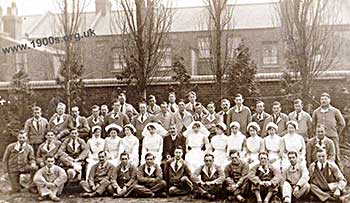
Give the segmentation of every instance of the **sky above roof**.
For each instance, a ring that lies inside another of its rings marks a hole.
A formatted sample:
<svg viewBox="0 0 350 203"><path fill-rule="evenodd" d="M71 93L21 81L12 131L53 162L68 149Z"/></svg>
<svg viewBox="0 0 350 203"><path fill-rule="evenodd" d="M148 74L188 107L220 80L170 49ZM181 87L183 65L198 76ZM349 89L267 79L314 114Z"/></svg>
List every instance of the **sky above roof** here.
<svg viewBox="0 0 350 203"><path fill-rule="evenodd" d="M19 15L26 15L45 14L47 11L56 12L58 11L57 6L57 0L0 0L0 5L3 11L3 15L7 14L6 13L6 8L10 6L11 2L15 1L17 5ZM204 5L202 0L163 0L166 1L171 1L174 7L186 7L199 6ZM232 3L241 4L262 3L271 2L277 0L228 0ZM86 0L87 4L85 11L95 11L95 0ZM116 7L116 0L110 0L113 4L113 11Z"/></svg>

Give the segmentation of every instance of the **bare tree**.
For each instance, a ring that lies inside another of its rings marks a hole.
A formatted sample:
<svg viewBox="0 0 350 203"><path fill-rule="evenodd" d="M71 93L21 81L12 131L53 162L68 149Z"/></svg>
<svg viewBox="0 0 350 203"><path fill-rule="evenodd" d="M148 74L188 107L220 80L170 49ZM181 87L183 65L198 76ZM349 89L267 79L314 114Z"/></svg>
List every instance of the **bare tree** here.
<svg viewBox="0 0 350 203"><path fill-rule="evenodd" d="M340 47L340 43L336 39L336 26L338 19L336 1L328 0L281 0L280 4L277 4L276 8L281 25L281 34L284 45L284 54L286 59L288 71L291 71L295 82L293 86L297 93L303 98L309 97L312 83L318 75L336 65L336 59L337 53Z"/></svg>
<svg viewBox="0 0 350 203"><path fill-rule="evenodd" d="M121 32L119 42L121 43L120 56L124 62L123 67L124 70L123 75L131 81L136 81L136 90L142 95L145 100L146 96L146 88L151 83L152 79L156 75L161 63L165 56L167 48L163 40L166 40L171 27L173 12L170 5L164 5L162 0L121 0L116 3L119 3L122 9L115 17L115 27Z"/></svg>
<svg viewBox="0 0 350 203"><path fill-rule="evenodd" d="M57 0L58 7L61 12L58 16L60 26L59 28L59 32L64 38L64 46L65 54L60 59L61 64L60 71L60 75L63 77L61 82L65 91L64 95L65 95L67 102L67 108L69 112L72 105L76 105L82 100L80 96L83 85L81 77L83 72L83 66L81 62L81 52L79 44L73 39L76 34L80 32L81 16L86 5L86 0Z"/></svg>
<svg viewBox="0 0 350 203"><path fill-rule="evenodd" d="M205 40L199 44L201 50L205 50L209 48L210 55L207 57L203 57L204 61L209 65L212 72L216 76L217 88L218 95L221 100L223 93L222 89L223 85L222 86L223 77L226 72L228 66L234 55L234 50L232 38L233 23L233 13L234 5L228 5L228 0L202 0L207 6L208 16L206 24L207 30L208 28L209 37Z"/></svg>

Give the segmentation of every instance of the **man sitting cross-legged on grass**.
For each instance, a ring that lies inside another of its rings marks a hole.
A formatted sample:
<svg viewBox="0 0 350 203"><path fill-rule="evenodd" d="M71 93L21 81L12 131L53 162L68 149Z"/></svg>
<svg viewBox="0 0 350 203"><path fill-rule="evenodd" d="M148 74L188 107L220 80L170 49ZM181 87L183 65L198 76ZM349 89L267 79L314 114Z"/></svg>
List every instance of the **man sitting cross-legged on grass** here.
<svg viewBox="0 0 350 203"><path fill-rule="evenodd" d="M201 166L195 171L193 175L194 177L195 187L194 191L196 196L198 197L207 198L211 200L215 200L217 196L222 193L221 192L222 184L225 178L224 174L220 166L212 164L214 163L214 155L210 154L206 154L204 157L204 162L205 164Z"/></svg>
<svg viewBox="0 0 350 203"><path fill-rule="evenodd" d="M167 183L169 187L169 192L168 190L169 195L175 196L178 195L186 195L190 193L193 189L193 184L191 180L192 178L192 174L190 169L186 161L182 159L183 152L183 148L179 145L175 150L174 155L175 153L175 157L167 161L165 165L164 171L164 176Z"/></svg>
<svg viewBox="0 0 350 203"><path fill-rule="evenodd" d="M99 151L98 156L99 162L92 166L92 167L88 176L88 180L86 181L81 181L80 184L86 193L85 193L81 196L85 197L89 197L100 196L105 192L107 188L110 184L110 178L114 168L112 164L106 161L106 157L107 155L105 151Z"/></svg>
<svg viewBox="0 0 350 203"><path fill-rule="evenodd" d="M124 152L120 154L120 164L116 167L114 169L111 176L111 183L108 187L108 192L112 193L114 198L121 197L128 197L133 191L135 185L136 185L137 181L136 177L137 173L137 168L129 162L129 155Z"/></svg>
<svg viewBox="0 0 350 203"><path fill-rule="evenodd" d="M232 200L235 198L240 202L245 202L245 198L243 196L247 194L249 189L248 172L249 174L249 164L244 161L240 159L240 155L239 151L235 150L231 150L229 153L229 158L230 156L231 161L225 168L224 173L225 171L225 176L226 178L224 184L224 189L227 191L228 195L228 200Z"/></svg>
<svg viewBox="0 0 350 203"><path fill-rule="evenodd" d="M308 193L310 189L310 186L308 182L309 180L309 172L308 170L305 162L298 162L298 153L294 151L289 151L287 154L289 161L291 165L283 172L283 177L281 185L282 186L283 202L284 203L291 203L292 201L292 196L296 199L300 199L300 198Z"/></svg>
<svg viewBox="0 0 350 203"><path fill-rule="evenodd" d="M257 201L257 203L262 203L262 199L261 195L266 193L266 196L264 200L264 203L269 203L270 200L272 196L278 192L278 188L281 180L281 175L279 171L270 164L269 163L269 156L267 152L260 152L258 157L260 163L254 166L253 166L248 175L248 177L252 184L251 189L254 193L256 197Z"/></svg>
<svg viewBox="0 0 350 203"><path fill-rule="evenodd" d="M317 152L317 160L311 164L309 168L310 178L310 183L311 191L320 201L325 202L328 200L337 201L342 200L340 201L344 202L346 201L342 199L346 196L340 198L341 194L344 190L346 186L347 182L339 168L335 162L327 160L327 154L325 150L319 149Z"/></svg>
<svg viewBox="0 0 350 203"><path fill-rule="evenodd" d="M162 170L158 164L154 163L154 155L150 153L145 154L145 159L146 163L142 165L138 168L137 177L138 184L134 187L134 192L136 196L141 196L150 197L159 196L166 197L165 188L166 190L167 185L163 178Z"/></svg>
<svg viewBox="0 0 350 203"><path fill-rule="evenodd" d="M55 159L53 156L49 155L47 156L46 157L46 166L43 167L37 171L33 179L33 181L37 187L39 192L39 196L38 200L41 201L47 198L49 198L54 201L60 201L60 198L58 197L62 192L64 185L67 181L67 175L64 169L56 165L55 164Z"/></svg>

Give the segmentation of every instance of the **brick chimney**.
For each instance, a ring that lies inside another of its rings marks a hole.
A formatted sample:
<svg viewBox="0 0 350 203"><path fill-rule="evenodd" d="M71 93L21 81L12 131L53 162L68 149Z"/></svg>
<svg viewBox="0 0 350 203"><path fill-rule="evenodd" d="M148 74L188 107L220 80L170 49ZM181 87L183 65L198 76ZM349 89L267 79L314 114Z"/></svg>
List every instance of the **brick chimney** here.
<svg viewBox="0 0 350 203"><path fill-rule="evenodd" d="M15 39L20 39L22 35L22 18L17 15L18 12L17 11L16 3L14 2L12 2L11 7L8 7L7 10L7 14L1 18L3 18L3 31L9 34L10 36L11 37Z"/></svg>
<svg viewBox="0 0 350 203"><path fill-rule="evenodd" d="M110 0L95 0L96 12L96 14L100 12L102 14L100 15L105 15L110 13L111 11L112 4L111 4Z"/></svg>

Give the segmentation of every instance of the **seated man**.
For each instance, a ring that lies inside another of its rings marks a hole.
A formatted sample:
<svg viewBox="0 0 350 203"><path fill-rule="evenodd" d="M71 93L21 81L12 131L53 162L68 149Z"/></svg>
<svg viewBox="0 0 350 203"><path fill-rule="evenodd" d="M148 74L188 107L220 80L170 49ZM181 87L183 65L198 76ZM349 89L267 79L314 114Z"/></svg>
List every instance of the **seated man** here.
<svg viewBox="0 0 350 203"><path fill-rule="evenodd" d="M175 153L175 157L167 161L164 168L164 178L167 183L169 187L169 192L168 190L169 195L186 195L190 193L193 189L193 183L191 182L192 176L191 170L190 170L189 166L186 161L182 159L183 152L183 148L179 145L175 150L174 155Z"/></svg>
<svg viewBox="0 0 350 203"><path fill-rule="evenodd" d="M311 192L322 202L329 200L338 201L343 199L340 196L346 186L347 182L340 170L338 166L332 161L327 160L327 154L325 150L319 149L317 152L317 160L311 164L309 168L310 178L310 182Z"/></svg>
<svg viewBox="0 0 350 203"><path fill-rule="evenodd" d="M79 134L77 129L72 129L70 133L70 136L65 139L60 148L58 152L59 160L59 162L63 165L65 169L67 169L68 178L69 180L73 180L76 178L81 181L82 173L82 164L85 159L87 156L88 151L86 150L87 146L85 142L82 138L79 138Z"/></svg>
<svg viewBox="0 0 350 203"><path fill-rule="evenodd" d="M145 159L146 163L140 166L137 173L137 180L138 182L134 189L135 194L138 196L143 196L150 197L159 196L166 197L165 188L166 190L167 185L163 178L162 170L158 164L154 163L154 155L150 153L145 154Z"/></svg>
<svg viewBox="0 0 350 203"><path fill-rule="evenodd" d="M284 171L283 176L282 183L281 181L283 199L283 203L291 203L292 201L292 194L296 199L300 199L302 196L307 195L310 189L310 186L308 182L309 180L309 173L307 169L306 164L305 162L298 163L298 153L294 151L291 151L287 153L288 158L291 165Z"/></svg>
<svg viewBox="0 0 350 203"><path fill-rule="evenodd" d="M249 168L249 164L244 161L240 159L240 155L239 151L235 150L231 150L229 153L229 156L231 160L231 163L226 166L224 171L226 179L225 180L224 184L224 188L227 192L229 201L234 199L232 198L236 198L239 202L245 202L245 198L241 195L245 195L247 194L249 189L248 178Z"/></svg>
<svg viewBox="0 0 350 203"><path fill-rule="evenodd" d="M131 164L129 162L129 156L127 153L123 152L120 156L120 164L116 167L114 169L111 176L111 183L108 187L108 192L112 193L114 198L121 197L127 197L130 195L134 188L137 182L136 176L137 174L137 168Z"/></svg>
<svg viewBox="0 0 350 203"><path fill-rule="evenodd" d="M58 140L55 139L55 135L52 131L48 131L46 135L46 141L40 145L37 151L36 156L36 161L40 168L44 167L45 165L46 156L51 156L57 159L57 153L62 143Z"/></svg>
<svg viewBox="0 0 350 203"><path fill-rule="evenodd" d="M20 192L21 187L19 182L21 174L30 173L31 175L31 182L34 175L34 173L37 169L34 152L33 148L27 143L27 136L25 131L21 130L17 137L17 142L9 144L7 147L3 156L3 166L5 174L8 173L8 177L11 184L12 191L13 193ZM31 192L37 192L33 190L34 186L32 183L31 188Z"/></svg>
<svg viewBox="0 0 350 203"><path fill-rule="evenodd" d="M333 142L330 138L326 137L326 127L322 124L318 124L316 127L316 136L312 138L307 142L306 151L306 160L308 165L317 160L317 150L322 149L326 150L327 156L327 160L335 161L335 146Z"/></svg>
<svg viewBox="0 0 350 203"><path fill-rule="evenodd" d="M77 128L80 138L82 138L86 141L88 140L89 136L90 128L87 120L85 117L78 115L80 114L79 109L79 107L75 106L71 108L71 114L72 114L69 118L69 124L71 127L72 128Z"/></svg>
<svg viewBox="0 0 350 203"><path fill-rule="evenodd" d="M80 184L83 189L86 193L85 193L81 196L85 197L89 197L100 196L105 192L107 188L110 184L110 177L112 173L114 168L112 164L106 161L106 159L107 155L105 151L99 151L98 156L99 162L93 165L88 176L88 180L86 181L81 181Z"/></svg>
<svg viewBox="0 0 350 203"><path fill-rule="evenodd" d="M53 156L49 155L45 157L46 159L46 166L43 167L37 171L34 177L33 181L37 187L39 191L39 196L38 200L41 201L47 198L49 198L54 201L56 202L60 201L60 198L58 197L62 192L65 183L66 183L67 179L67 175L65 171L60 167L56 165L55 164L55 159Z"/></svg>
<svg viewBox="0 0 350 203"><path fill-rule="evenodd" d="M258 157L260 163L252 167L252 168L248 174L248 179L252 182L251 189L255 195L256 198L258 203L262 203L262 199L261 195L266 193L266 196L264 200L264 203L269 203L270 200L272 196L278 192L278 187L280 183L281 179L281 175L278 170L273 167L273 166L269 164L269 156L267 152L260 152Z"/></svg>
<svg viewBox="0 0 350 203"><path fill-rule="evenodd" d="M225 178L224 174L221 168L221 166L214 165L214 155L210 154L206 154L204 157L204 162L205 164L201 166L194 172L193 176L196 187L195 188L195 196L198 197L207 198L211 200L215 200L215 199L221 192L222 184Z"/></svg>

